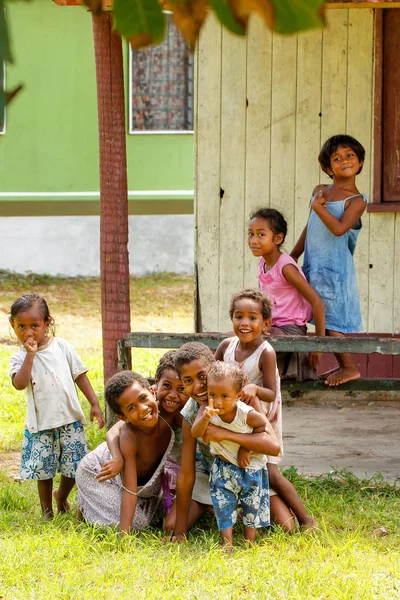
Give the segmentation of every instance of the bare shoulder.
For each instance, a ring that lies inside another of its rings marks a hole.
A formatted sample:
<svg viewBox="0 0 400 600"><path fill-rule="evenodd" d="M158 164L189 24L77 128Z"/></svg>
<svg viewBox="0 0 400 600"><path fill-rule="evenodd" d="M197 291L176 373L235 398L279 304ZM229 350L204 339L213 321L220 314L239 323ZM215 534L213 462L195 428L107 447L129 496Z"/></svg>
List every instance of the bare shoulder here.
<svg viewBox="0 0 400 600"><path fill-rule="evenodd" d="M223 359L224 354L228 347L231 340L231 338L227 338L220 343L215 353L215 359L218 360L222 361Z"/></svg>
<svg viewBox="0 0 400 600"><path fill-rule="evenodd" d="M352 211L356 211L359 216L363 213L366 207L366 204L365 199L362 193L358 193L351 197L346 200L345 206L345 210L346 210L351 207Z"/></svg>
<svg viewBox="0 0 400 600"><path fill-rule="evenodd" d="M125 423L121 430L120 435L120 445L121 451L123 455L130 454L137 451L138 445L138 436L134 429Z"/></svg>
<svg viewBox="0 0 400 600"><path fill-rule="evenodd" d="M260 427L265 427L265 426L267 422L266 417L262 414L253 409L247 413L247 419L246 417L247 424L251 427L255 428Z"/></svg>
<svg viewBox="0 0 400 600"><path fill-rule="evenodd" d="M259 367L262 372L265 368L268 369L276 366L276 354L274 349L270 343L266 341L265 347L262 352L259 359Z"/></svg>
<svg viewBox="0 0 400 600"><path fill-rule="evenodd" d="M232 338L227 338L221 342L219 346L220 349L221 347L221 350L226 350L230 343Z"/></svg>
<svg viewBox="0 0 400 600"><path fill-rule="evenodd" d="M262 358L268 355L276 356L274 355L276 354L274 349L268 340L264 340L264 348L261 354L260 358Z"/></svg>
<svg viewBox="0 0 400 600"><path fill-rule="evenodd" d="M318 184L318 185L314 187L312 194L313 196L320 191L325 189L329 187L329 185L325 184Z"/></svg>

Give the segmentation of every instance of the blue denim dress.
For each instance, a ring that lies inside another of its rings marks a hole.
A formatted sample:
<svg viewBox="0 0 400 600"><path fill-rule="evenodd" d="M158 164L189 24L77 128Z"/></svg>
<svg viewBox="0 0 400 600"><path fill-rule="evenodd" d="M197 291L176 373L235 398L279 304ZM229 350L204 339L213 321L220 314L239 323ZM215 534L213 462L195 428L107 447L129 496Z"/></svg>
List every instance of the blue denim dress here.
<svg viewBox="0 0 400 600"><path fill-rule="evenodd" d="M321 297L325 303L326 329L332 330L344 333L358 332L362 331L362 325L357 280L353 256L359 232L362 226L361 218L354 227L341 236L334 236L312 209L309 217L306 236L303 271L308 281ZM327 209L333 216L340 219L344 213L346 201L356 196L351 196L345 200L328 202ZM362 193L363 200L367 203L367 197Z"/></svg>

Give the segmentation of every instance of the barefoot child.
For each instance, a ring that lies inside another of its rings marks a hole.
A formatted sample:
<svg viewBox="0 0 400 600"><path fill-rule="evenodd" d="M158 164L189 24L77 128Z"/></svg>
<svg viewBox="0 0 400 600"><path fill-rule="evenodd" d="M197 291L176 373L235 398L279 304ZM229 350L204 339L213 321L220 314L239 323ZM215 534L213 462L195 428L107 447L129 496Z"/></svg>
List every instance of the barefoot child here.
<svg viewBox="0 0 400 600"><path fill-rule="evenodd" d="M76 476L78 491L78 507L82 514L89 522L105 525L115 525L119 523L122 536L129 533L131 529L142 529L161 520L164 514L163 501L162 478L163 469L174 442L174 434L169 424L159 417L158 405L145 378L130 371L122 371L112 376L106 384L105 399L108 405L124 423L120 435L120 447L123 459L122 477L118 476L104 483L99 482L97 477L105 463L109 461L111 456L106 443L101 444L81 461Z"/></svg>
<svg viewBox="0 0 400 600"><path fill-rule="evenodd" d="M362 326L357 281L353 256L358 235L362 226L361 217L365 210L367 202L366 196L358 191L355 181L357 175L361 172L365 156L365 150L358 141L347 135L336 135L326 141L322 148L318 159L322 169L334 182L329 185L318 185L314 188L309 218L306 226L291 254L296 261L304 251L304 261L303 270L310 284L322 298L325 304L326 324L326 333L331 336L342 337L344 333L352 333L361 332ZM338 369L327 376L325 382L328 386L336 386L360 377L360 372L354 364L351 355L347 353L335 354L339 364Z"/></svg>
<svg viewBox="0 0 400 600"><path fill-rule="evenodd" d="M248 376L250 383L244 386L240 397L246 404L250 404L265 415L276 433L281 449L280 457L283 456L282 437L282 410L280 388L280 380L276 364L275 352L269 343L263 339L262 334L271 325L272 309L271 301L265 293L257 289L246 289L232 296L230 314L236 336L223 341L219 346L215 356L217 360L237 364ZM296 516L301 526L305 528L316 525L315 521L309 516L294 487L280 472L278 468L279 457L269 455L267 464L270 488L271 519L289 533L295 529L292 512Z"/></svg>
<svg viewBox="0 0 400 600"><path fill-rule="evenodd" d="M65 512L69 507L67 499L75 483L75 473L80 460L84 457L87 451L83 426L86 422L78 397L75 384L79 387L91 405L90 420L97 419L100 428L104 427L104 421L97 397L86 375L87 369L73 348L66 340L49 336L49 332L54 326L54 321L50 314L46 301L36 293L20 296L12 305L10 312L10 324L24 348L12 356L10 363L10 374L13 385L17 390L25 390L27 401L27 409L20 472L23 479L37 479L39 497L43 515L46 520L53 518L53 495L59 512ZM59 488L53 492L53 479L57 472L61 472L61 479Z"/></svg>
<svg viewBox="0 0 400 600"><path fill-rule="evenodd" d="M251 213L248 231L248 243L253 255L261 257L259 263L258 276L260 289L267 293L273 302L271 335L306 335L307 331L306 325L313 314L316 327L316 335L325 336L325 318L324 303L320 297L307 281L301 269L292 257L287 254L282 253L281 248L287 234L287 224L281 213L274 209L268 208L263 208ZM277 354L277 362L280 376L284 378L295 378L300 381L310 379L317 379L316 368L320 360L320 354L315 352L307 354L282 352Z"/></svg>
<svg viewBox="0 0 400 600"><path fill-rule="evenodd" d="M173 506L173 500L176 494L176 482L181 455L182 443L182 417L180 412L189 397L186 393L175 369L175 349L164 354L159 363L156 370L154 392L158 402L159 414L172 428L175 434L175 441L170 454L166 460L164 467L163 478L164 505L166 515L172 514L164 518L164 527L168 530L170 521L175 519L175 512ZM119 421L107 432L106 441L112 458L104 464L97 478L100 482L104 482L118 475L122 469L124 464L119 441L120 431L124 425L124 421Z"/></svg>
<svg viewBox="0 0 400 600"><path fill-rule="evenodd" d="M268 527L270 523L269 488L266 455L253 452L250 453L237 443L227 440L219 442L210 442L210 449L215 458L211 468L210 484L210 492L218 525L222 538L222 545L228 550L232 549L233 527L237 520L237 512L239 501L242 508L244 531L244 536L247 541L254 542L257 528ZM238 399L246 377L239 367L233 364L217 362L209 370L207 376L208 404L203 404L198 411L198 415L191 429L192 436L196 438L202 437L210 423L233 432L241 434L263 433L267 425L266 417ZM275 447L279 449L277 438Z"/></svg>
<svg viewBox="0 0 400 600"><path fill-rule="evenodd" d="M272 431L267 423L267 431L260 433L244 434L232 432L210 424L197 444L198 452L196 461L196 441L191 434L191 428L197 416L200 406L207 403L208 398L207 389L207 372L215 360L213 354L209 348L203 344L196 342L190 342L182 346L177 352L175 359L175 365L181 379L186 392L190 397L181 413L183 417L182 430L182 457L177 482L176 515L176 522L172 541L184 541L187 531L206 509L212 505L208 483L210 471L214 458L210 451L210 442L229 440L241 445L248 450L263 454L267 453L278 454L279 449Z"/></svg>

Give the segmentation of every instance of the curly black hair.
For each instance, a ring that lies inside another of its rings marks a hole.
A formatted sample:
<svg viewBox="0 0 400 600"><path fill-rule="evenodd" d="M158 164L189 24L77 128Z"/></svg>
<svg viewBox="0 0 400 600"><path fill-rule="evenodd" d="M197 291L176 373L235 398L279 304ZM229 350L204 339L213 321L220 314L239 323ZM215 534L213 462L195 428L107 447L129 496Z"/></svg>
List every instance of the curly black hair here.
<svg viewBox="0 0 400 600"><path fill-rule="evenodd" d="M136 382L142 387L146 389L150 389L150 385L146 378L135 372L129 371L121 371L113 375L107 382L105 389L105 400L110 408L116 415L121 414L121 408L118 401L123 392Z"/></svg>
<svg viewBox="0 0 400 600"><path fill-rule="evenodd" d="M175 368L179 375L180 374L180 370L183 365L191 362L195 360L202 360L208 366L212 365L215 361L214 355L212 351L204 344L199 342L188 342L182 346L177 351L175 357Z"/></svg>
<svg viewBox="0 0 400 600"><path fill-rule="evenodd" d="M264 292L256 288L247 288L234 294L231 299L229 311L230 317L232 320L233 316L236 302L243 299L250 299L255 301L259 303L261 308L262 316L264 320L268 320L272 319L272 309L273 307L272 302L268 295Z"/></svg>
<svg viewBox="0 0 400 600"><path fill-rule="evenodd" d="M207 379L209 384L211 379L221 380L226 379L232 379L238 393L248 381L248 376L241 370L239 366L233 363L227 363L220 361L216 361L210 368L207 374Z"/></svg>
<svg viewBox="0 0 400 600"><path fill-rule="evenodd" d="M176 371L175 360L177 350L170 350L165 353L161 358L158 364L155 375L155 381L159 381L162 375L165 370L171 370Z"/></svg>

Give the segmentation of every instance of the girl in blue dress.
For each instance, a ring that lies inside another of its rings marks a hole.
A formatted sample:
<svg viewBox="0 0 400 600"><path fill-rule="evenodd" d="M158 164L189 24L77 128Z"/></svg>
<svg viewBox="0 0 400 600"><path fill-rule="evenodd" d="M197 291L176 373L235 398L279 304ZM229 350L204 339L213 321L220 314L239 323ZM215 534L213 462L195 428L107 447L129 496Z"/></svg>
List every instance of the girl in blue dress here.
<svg viewBox="0 0 400 600"><path fill-rule="evenodd" d="M357 140L347 135L335 135L325 142L318 158L321 168L333 181L330 185L319 185L314 188L308 222L291 254L296 261L304 251L303 270L309 283L324 300L326 321L326 335L341 337L346 333L354 333L362 331L362 325L357 281L353 256L358 235L362 227L361 217L365 210L367 202L366 196L358 191L355 181L357 175L361 172L365 156L365 150ZM339 364L337 368L326 375L325 383L330 386L335 386L360 377L360 372L354 364L351 355L347 353L335 354Z"/></svg>

